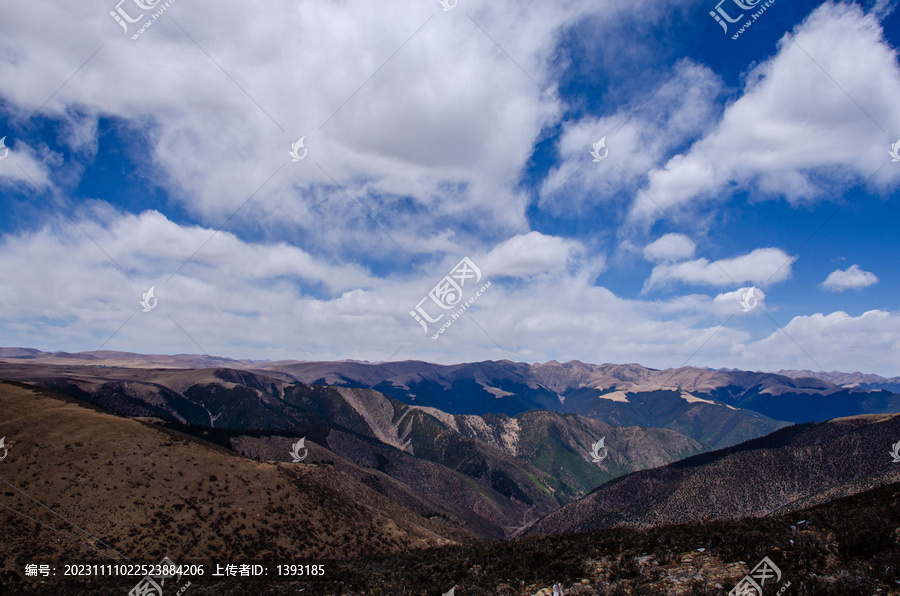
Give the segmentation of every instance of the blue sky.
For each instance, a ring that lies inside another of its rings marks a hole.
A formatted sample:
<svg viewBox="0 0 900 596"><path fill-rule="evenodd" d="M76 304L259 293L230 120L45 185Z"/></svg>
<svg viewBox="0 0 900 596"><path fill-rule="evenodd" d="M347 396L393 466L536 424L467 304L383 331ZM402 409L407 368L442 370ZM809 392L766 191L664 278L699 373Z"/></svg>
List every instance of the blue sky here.
<svg viewBox="0 0 900 596"><path fill-rule="evenodd" d="M388 3L343 2L195 3L126 0L70 4L50 1L40 13L8 2L0 6L0 126L8 151L0 165L0 345L71 351L120 350L148 353L201 353L253 359L476 360L635 362L658 368L685 365L770 370L797 368L899 374L900 318L896 269L899 166L888 153L900 137L900 29L895 1L853 3L743 0L524 3L460 1L447 10L436 0ZM478 269L476 277L452 277L465 257ZM293 162L289 150L303 136L303 159ZM710 11L735 19L725 33ZM109 13L136 20L126 30Z"/></svg>

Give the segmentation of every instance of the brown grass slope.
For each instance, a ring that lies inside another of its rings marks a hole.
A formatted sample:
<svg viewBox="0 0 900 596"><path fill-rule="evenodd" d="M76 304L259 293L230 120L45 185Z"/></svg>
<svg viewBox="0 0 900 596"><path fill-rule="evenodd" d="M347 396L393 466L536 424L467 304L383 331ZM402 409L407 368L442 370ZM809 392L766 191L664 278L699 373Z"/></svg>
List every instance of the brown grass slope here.
<svg viewBox="0 0 900 596"><path fill-rule="evenodd" d="M13 363L0 365L0 376L50 388L89 402L117 414L194 425L180 430L204 437L252 457L288 461L290 445L301 434L343 458L344 469L352 469L351 475L379 492L422 514L443 519L480 536L497 538L509 533L502 527L520 523L526 510L535 509L541 516L561 504L546 487L554 478L494 447L444 428L434 417L370 390L287 384L261 374L229 369L143 369L79 367ZM383 474L364 473L353 466ZM240 436L250 430L254 436ZM389 483L384 474L396 481ZM410 490L397 486L398 481Z"/></svg>
<svg viewBox="0 0 900 596"><path fill-rule="evenodd" d="M329 576L316 581L298 580L288 582L269 579L258 582L206 576L191 578L190 594L198 596L260 596L294 594L357 596L417 595L440 596L456 585L455 593L467 596L530 596L559 582L567 596L724 596L762 557L769 557L782 571L782 580L774 586L767 584L765 594L775 594L790 581L786 594L797 596L898 596L900 586L900 484L892 484L784 516L661 527L643 531L623 528L504 541L475 541L383 557L374 554L328 564ZM71 596L83 594L123 596L135 581L96 581L91 583L41 582L0 572L0 596Z"/></svg>
<svg viewBox="0 0 900 596"><path fill-rule="evenodd" d="M155 562L166 555L175 560L222 558L232 560L252 559L331 558L367 555L447 544L441 524L414 514L331 465L266 463L239 457L220 447L134 420L113 416L45 391L0 383L0 436L5 436L9 454L0 464L0 522L5 532L0 544L0 558L9 569L37 560L70 561L119 556L103 543L129 558ZM84 533L28 498L32 497L93 536Z"/></svg>
<svg viewBox="0 0 900 596"><path fill-rule="evenodd" d="M638 472L608 482L581 499L563 507L534 524L528 531L528 535L541 535L622 526L645 528L671 524L764 516L810 506L835 498L854 494L882 484L900 481L900 464L894 463L888 453L893 443L900 439L900 415L868 415L834 420L823 423L793 426L731 448L692 457L660 468Z"/></svg>

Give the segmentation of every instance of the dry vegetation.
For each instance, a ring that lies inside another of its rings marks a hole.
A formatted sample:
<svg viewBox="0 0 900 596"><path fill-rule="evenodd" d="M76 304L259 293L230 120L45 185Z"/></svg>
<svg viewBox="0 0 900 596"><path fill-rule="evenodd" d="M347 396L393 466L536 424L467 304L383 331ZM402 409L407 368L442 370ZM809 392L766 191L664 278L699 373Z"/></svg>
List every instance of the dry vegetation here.
<svg viewBox="0 0 900 596"><path fill-rule="evenodd" d="M608 596L694 595L723 596L761 557L768 556L780 566L784 580L792 583L786 594L801 596L857 596L900 593L900 485L890 485L784 517L659 528L651 531L616 529L581 534L535 538L512 541L484 541L402 553L386 557L367 556L328 564L328 580L317 582L252 582L196 580L190 593L207 595L296 594L303 587L305 594L377 595L440 595L456 584L459 596L530 595L559 581L568 595L589 594ZM20 593L76 595L76 587L59 585ZM124 594L110 586L96 587L95 594ZM790 526L801 519L808 520L807 530L795 531Z"/></svg>

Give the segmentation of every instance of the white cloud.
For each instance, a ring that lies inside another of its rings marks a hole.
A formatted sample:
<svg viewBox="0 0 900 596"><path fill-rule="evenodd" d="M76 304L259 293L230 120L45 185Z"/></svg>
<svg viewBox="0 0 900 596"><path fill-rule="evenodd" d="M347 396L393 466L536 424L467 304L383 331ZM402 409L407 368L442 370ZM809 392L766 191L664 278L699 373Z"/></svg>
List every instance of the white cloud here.
<svg viewBox="0 0 900 596"><path fill-rule="evenodd" d="M744 287L734 291L718 294L713 300L713 309L716 314L722 316L735 315L758 314L766 310L766 293L759 288L755 287Z"/></svg>
<svg viewBox="0 0 900 596"><path fill-rule="evenodd" d="M841 292L848 289L859 289L873 285L878 282L878 277L873 273L862 270L858 265L855 264L845 270L838 269L830 273L824 282L819 286L824 289L836 292Z"/></svg>
<svg viewBox="0 0 900 596"><path fill-rule="evenodd" d="M646 260L651 261L676 261L686 259L694 256L696 245L686 234L670 233L659 238L644 248L643 253Z"/></svg>
<svg viewBox="0 0 900 596"><path fill-rule="evenodd" d="M236 357L263 358L396 360L414 358L444 363L508 358L521 361L581 359L596 362L639 362L656 368L683 365L777 369L811 367L808 355L777 333L755 342L741 322L768 321L768 317L741 317L739 300L748 287L711 296L696 294L661 300L629 300L593 283L590 275L566 266L568 252L580 248L570 241L530 233L519 238L520 261L504 248L487 255L471 255L475 261L530 277L527 285L496 279L474 306L437 341L424 333L409 313L436 283L418 274L409 279L378 279L355 267L328 263L284 244L245 243L225 233L211 237L212 229L178 225L151 211L136 216L104 213L105 226L90 222L101 215L94 212L78 221L97 243L65 218L33 233L7 234L0 243L0 279L17 281L0 285L0 333L8 344L58 350L110 349L151 353L208 353ZM875 310L857 318L842 313L796 317L784 327L815 360L831 368L898 374L892 357L900 347L900 326L896 315ZM154 284L159 305L149 313L141 312L138 300ZM209 239L192 261L170 280L168 275ZM766 293L756 288L757 307L748 315L765 311ZM122 274L107 255L124 267L132 279ZM457 262L445 261L442 274ZM542 260L541 249L552 255Z"/></svg>
<svg viewBox="0 0 900 596"><path fill-rule="evenodd" d="M726 198L737 189L752 190L751 199L782 197L795 204L828 197L830 189L842 189L869 178L885 160L886 140L882 130L900 130L900 113L896 109L896 98L900 96L900 75L895 52L885 40L879 23L855 4L826 2L819 7L791 35L785 34L774 57L756 66L749 74L741 97L729 106L715 129L684 153L672 157L665 166L651 171L645 193L636 193L631 220L651 222L662 217L659 206L668 211ZM882 185L895 184L900 174L885 167L872 184Z"/></svg>
<svg viewBox="0 0 900 596"><path fill-rule="evenodd" d="M858 371L893 376L898 374L896 355L900 349L900 315L880 310L872 310L855 317L841 311L828 314L817 313L812 315L795 317L784 326L784 331L778 329L760 341L736 346L731 355L732 366L748 370L756 369L773 371L782 369L781 363L805 364L805 368L820 370Z"/></svg>
<svg viewBox="0 0 900 596"><path fill-rule="evenodd" d="M747 282L762 285L781 282L789 278L792 272L791 265L796 259L779 249L770 247L756 249L746 255L713 261L703 258L677 263L663 263L655 266L643 288L648 290L674 282L702 285L720 286Z"/></svg>
<svg viewBox="0 0 900 596"><path fill-rule="evenodd" d="M564 129L559 141L560 164L549 173L540 190L542 206L560 214L578 212L583 206L611 200L619 190L633 190L636 176L641 180L645 172L656 166L675 148L693 139L710 125L718 110L716 100L723 86L719 77L707 67L684 59L676 64L672 75L653 96L653 102L634 112L634 106L625 106L611 116L564 123ZM604 135L609 154L602 162L593 162L589 152L593 144Z"/></svg>
<svg viewBox="0 0 900 596"><path fill-rule="evenodd" d="M254 300L247 300L242 307L222 302L227 295L237 297L246 289L249 295L287 289L293 284L321 287L332 293L370 285L375 282L366 272L352 265L333 265L321 262L299 249L279 243L263 245L243 242L231 234L206 228L181 226L152 211L136 215L123 215L97 205L93 210L81 214L77 226L64 219L35 232L18 236L6 235L0 247L4 257L0 267L0 279L17 279L17 285L4 284L2 297L9 310L24 318L69 313L69 309L86 312L104 303L114 311L127 312L132 304L131 296L139 289L155 285L172 295L191 287L190 295L181 299L222 308L255 309ZM108 222L102 226L91 221L90 215ZM285 298L300 294L294 289Z"/></svg>
<svg viewBox="0 0 900 596"><path fill-rule="evenodd" d="M683 59L651 102L636 111L613 107L608 117L561 123L553 85L559 32L590 14L612 31L608 16L622 12L662 18L688 1L514 3L500 0L442 14L438 3L302 3L274 0L263 6L229 0L210 6L176 2L167 14L136 42L124 37L104 4L46 1L39 12L24 3L4 3L0 47L0 79L15 82L0 89L12 123L25 122L32 110L66 150L66 161L51 147L14 141L12 154L0 165L0 184L20 184L26 170L44 190L50 180L72 182L97 155L101 130L114 130L136 156L133 176L160 186L178 214L168 217L135 203L138 214L124 214L99 200L71 211L83 230L61 216L41 228L0 236L0 330L8 343L54 350L114 349L162 353L200 351L247 358L358 359L417 358L447 363L482 359L636 361L657 367L691 364L809 368L805 355L776 335L756 343L747 330L721 323L739 307L740 285L782 281L790 276L793 259L775 247L716 262L694 258L695 249L680 235L665 235L643 249L655 265L647 286L681 283L716 287L717 295L695 293L656 300L628 299L594 283L606 262L589 243L611 234L632 198L635 181L676 207L727 188L731 182L800 200L814 198L806 174L834 166L838 184L887 159L881 142L849 99L814 77L815 70L790 42L753 72L744 94L720 119L722 80L710 69ZM875 23L854 8L826 5L798 31L797 39L886 128L900 128L896 67ZM436 342L425 334L408 313L435 283L408 263L404 250L436 278L468 254L496 280L468 314ZM887 368L900 334L893 313L856 317L838 313L795 318L787 326L807 343L821 337L847 344L851 358L837 367ZM540 192L541 206L569 215L608 200L610 216L587 241L523 229L529 197L520 185L540 136L560 125L559 160ZM631 33L597 36L597 52L635 46ZM601 163L590 162L589 146L605 133L611 155ZM305 134L309 155L302 163L288 163L290 144ZM151 313L140 313L139 298L153 284L160 303ZM551 192L574 174L563 200ZM467 13L497 41L502 51L468 18ZM761 290L754 313L767 312ZM874 328L881 334L871 345L866 333ZM754 315L734 323L767 320ZM886 168L878 184L892 181ZM196 252L174 278L168 276Z"/></svg>
<svg viewBox="0 0 900 596"><path fill-rule="evenodd" d="M20 141L15 141L7 135L4 142L6 149L1 151L8 151L7 155L0 163L0 188L5 185L18 184L28 185L35 189L42 190L50 185L49 174L50 168L59 164L59 156L45 149L37 150Z"/></svg>
<svg viewBox="0 0 900 596"><path fill-rule="evenodd" d="M330 248L345 259L365 241L377 255L397 250L390 238L373 232L369 218L342 191L333 189L336 181L408 251L423 249L449 229L456 229L471 249L484 248L513 234L523 224L526 199L516 185L544 126L558 118L558 107L542 88L552 87L552 54L561 28L592 12L617 12L621 7L600 7L587 0L523 5L507 1L474 4L445 14L438 4L409 0L381 5L355 0L334 4L273 0L263 8L247 2L225 0L212 7L177 2L136 41L127 37L108 13L112 6L47 1L41 13L13 4L4 7L4 36L0 48L0 79L17 82L2 89L3 97L22 118L40 107L42 116L70 123L61 141L89 152L98 118L116 118L135 145L150 144L137 173L158 185L204 225L217 227L253 195L253 204L237 213L235 223L251 223L266 235L290 234L309 251ZM305 134L308 156L302 163L287 163L289 145Z"/></svg>
<svg viewBox="0 0 900 596"><path fill-rule="evenodd" d="M524 277L546 273L565 273L567 265L571 265L575 258L584 252L584 248L579 242L546 235L536 232L530 232L512 238L478 261L483 264L483 268L490 276L499 276ZM596 267L602 268L602 259Z"/></svg>

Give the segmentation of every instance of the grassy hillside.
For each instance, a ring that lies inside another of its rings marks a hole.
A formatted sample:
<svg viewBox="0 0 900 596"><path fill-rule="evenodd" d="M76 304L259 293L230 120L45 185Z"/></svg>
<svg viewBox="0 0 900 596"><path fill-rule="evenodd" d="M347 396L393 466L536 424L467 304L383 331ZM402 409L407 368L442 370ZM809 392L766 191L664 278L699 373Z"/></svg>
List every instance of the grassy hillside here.
<svg viewBox="0 0 900 596"><path fill-rule="evenodd" d="M529 529L530 534L548 534L590 530L621 525L645 527L719 519L737 519L789 511L860 492L885 483L900 482L900 468L888 455L890 446L900 434L900 415L881 414L838 419L826 422L788 427L766 436L718 451L701 454L665 466L620 477L598 488L584 498L569 504L548 515Z"/></svg>
<svg viewBox="0 0 900 596"><path fill-rule="evenodd" d="M8 571L34 560L77 561L90 557L158 560L165 555L178 560L216 556L232 559L255 558L346 557L392 552L447 543L440 522L413 513L331 465L260 462L237 456L219 446L133 420L113 416L42 391L0 383L0 436L5 436L10 453L0 464L0 522L5 530L0 545L0 559ZM62 519L38 504L35 500L58 513ZM62 517L87 531L81 533Z"/></svg>

